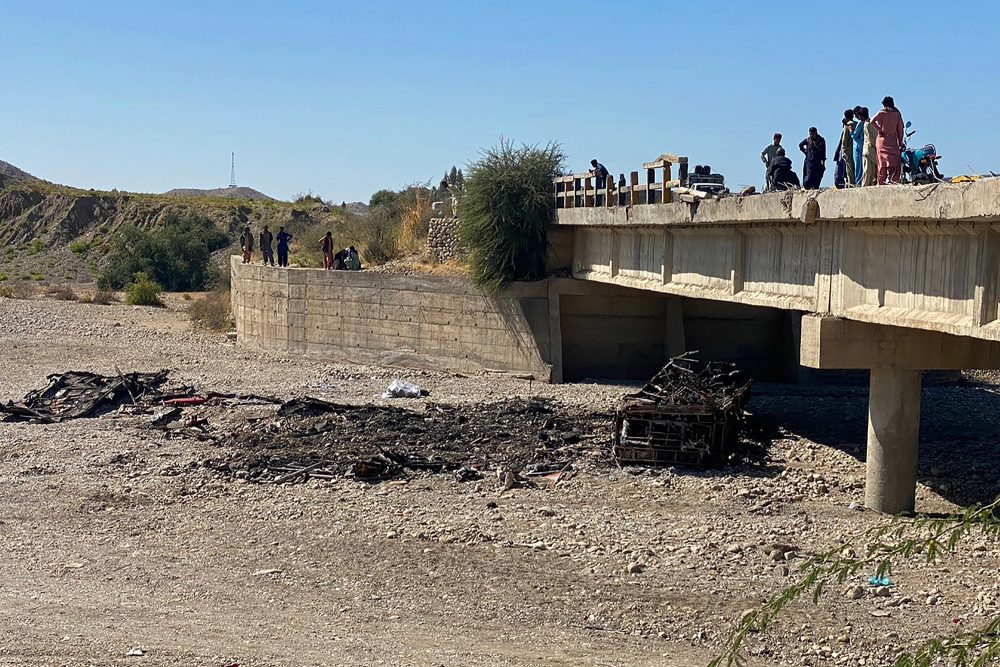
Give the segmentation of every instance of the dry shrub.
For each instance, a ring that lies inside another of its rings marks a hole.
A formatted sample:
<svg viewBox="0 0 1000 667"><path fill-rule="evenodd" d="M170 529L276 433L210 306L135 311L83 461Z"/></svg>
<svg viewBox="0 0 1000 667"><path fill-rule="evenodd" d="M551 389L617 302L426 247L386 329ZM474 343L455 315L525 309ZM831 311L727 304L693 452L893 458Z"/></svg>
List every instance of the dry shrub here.
<svg viewBox="0 0 1000 667"><path fill-rule="evenodd" d="M230 331L233 327L230 302L230 291L217 290L207 294L202 298L193 302L188 310L189 316L197 328L213 331Z"/></svg>
<svg viewBox="0 0 1000 667"><path fill-rule="evenodd" d="M0 297L15 299L30 299L35 291L27 284L22 282L17 282L12 284L0 284Z"/></svg>
<svg viewBox="0 0 1000 667"><path fill-rule="evenodd" d="M54 284L47 287L45 291L45 295L51 298L68 301L74 301L78 300L78 295L69 285L65 284L56 285Z"/></svg>
<svg viewBox="0 0 1000 667"><path fill-rule="evenodd" d="M90 293L80 296L80 301L93 304L102 305L108 305L119 301L113 291L99 288Z"/></svg>

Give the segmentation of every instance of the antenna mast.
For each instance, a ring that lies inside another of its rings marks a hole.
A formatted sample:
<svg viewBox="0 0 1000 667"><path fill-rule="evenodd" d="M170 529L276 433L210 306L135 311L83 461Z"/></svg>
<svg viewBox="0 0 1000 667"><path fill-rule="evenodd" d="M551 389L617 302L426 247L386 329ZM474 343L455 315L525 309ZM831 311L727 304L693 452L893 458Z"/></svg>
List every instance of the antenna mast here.
<svg viewBox="0 0 1000 667"><path fill-rule="evenodd" d="M237 187L236 183L235 170L235 154L233 151L232 155L231 172L231 176L230 183L229 187L233 188Z"/></svg>

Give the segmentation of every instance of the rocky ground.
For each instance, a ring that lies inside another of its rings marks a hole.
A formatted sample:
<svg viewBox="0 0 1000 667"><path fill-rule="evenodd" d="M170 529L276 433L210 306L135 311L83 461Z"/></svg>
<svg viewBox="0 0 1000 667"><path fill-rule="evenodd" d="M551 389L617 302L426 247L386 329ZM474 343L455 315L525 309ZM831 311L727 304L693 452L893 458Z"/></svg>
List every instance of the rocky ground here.
<svg viewBox="0 0 1000 667"><path fill-rule="evenodd" d="M178 299L165 310L0 298L0 345L9 353L0 380L0 400L18 399L53 373L74 369L102 372L172 369L172 378L211 391L318 397L343 404L400 407L433 417L433 403L472 411L493 402L546 398L580 431L561 455L572 456L575 475L506 489L494 475L460 483L451 472L418 472L374 484L344 477L275 486L217 468L218 461L243 462L256 425L272 423L276 406L216 405L187 409L208 419L213 442L150 429L148 416L123 412L51 425L0 422L0 664L12 665L703 665L718 653L738 617L793 582L804 558L852 540L884 519L863 510L865 389L756 385L750 408L775 436L770 449L752 461L718 470L617 468L602 452L611 438L603 419L628 387L611 384L544 385L496 376L464 377L288 359L235 347L222 335L193 332ZM936 567L916 559L896 564L892 587L876 592L865 573L826 594L818 604L796 603L766 636L750 636L751 665L882 665L923 638L975 627L998 612L998 546L974 536ZM963 384L925 388L918 509L943 513L1000 494L995 437L1000 399L990 384ZM422 399L382 399L379 394L398 376L417 383L431 392ZM480 459L502 468L504 455L479 433L473 446L498 453ZM507 429L538 430L538 424L526 419ZM513 437L498 427L492 439L499 446ZM401 431L392 446L421 435ZM350 428L338 428L330 438L351 437Z"/></svg>

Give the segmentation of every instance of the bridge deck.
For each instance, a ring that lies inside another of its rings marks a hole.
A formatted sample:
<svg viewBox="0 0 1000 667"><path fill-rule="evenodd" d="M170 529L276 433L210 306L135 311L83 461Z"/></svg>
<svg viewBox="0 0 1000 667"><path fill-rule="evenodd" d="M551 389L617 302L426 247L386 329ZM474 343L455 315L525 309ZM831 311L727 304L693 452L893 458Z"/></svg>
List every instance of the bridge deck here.
<svg viewBox="0 0 1000 667"><path fill-rule="evenodd" d="M557 209L553 226L571 233L573 277L678 295L803 311L877 324L915 328L1000 342L1000 266L1000 178L973 183L882 187L727 197L699 202Z"/></svg>

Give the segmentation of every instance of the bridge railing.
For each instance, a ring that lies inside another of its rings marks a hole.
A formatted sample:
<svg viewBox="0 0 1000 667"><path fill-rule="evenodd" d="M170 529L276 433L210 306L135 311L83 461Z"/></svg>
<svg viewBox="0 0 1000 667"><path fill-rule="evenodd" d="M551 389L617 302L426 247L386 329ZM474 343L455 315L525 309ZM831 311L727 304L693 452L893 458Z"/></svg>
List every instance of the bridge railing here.
<svg viewBox="0 0 1000 667"><path fill-rule="evenodd" d="M576 208L630 206L645 204L670 203L674 200L671 189L686 184L689 158L671 154L663 154L654 160L643 164L645 182L640 184L640 171L630 172L628 183L616 183L613 174L603 179L590 172L572 174L554 179L555 208ZM672 178L673 164L678 166L677 179Z"/></svg>

